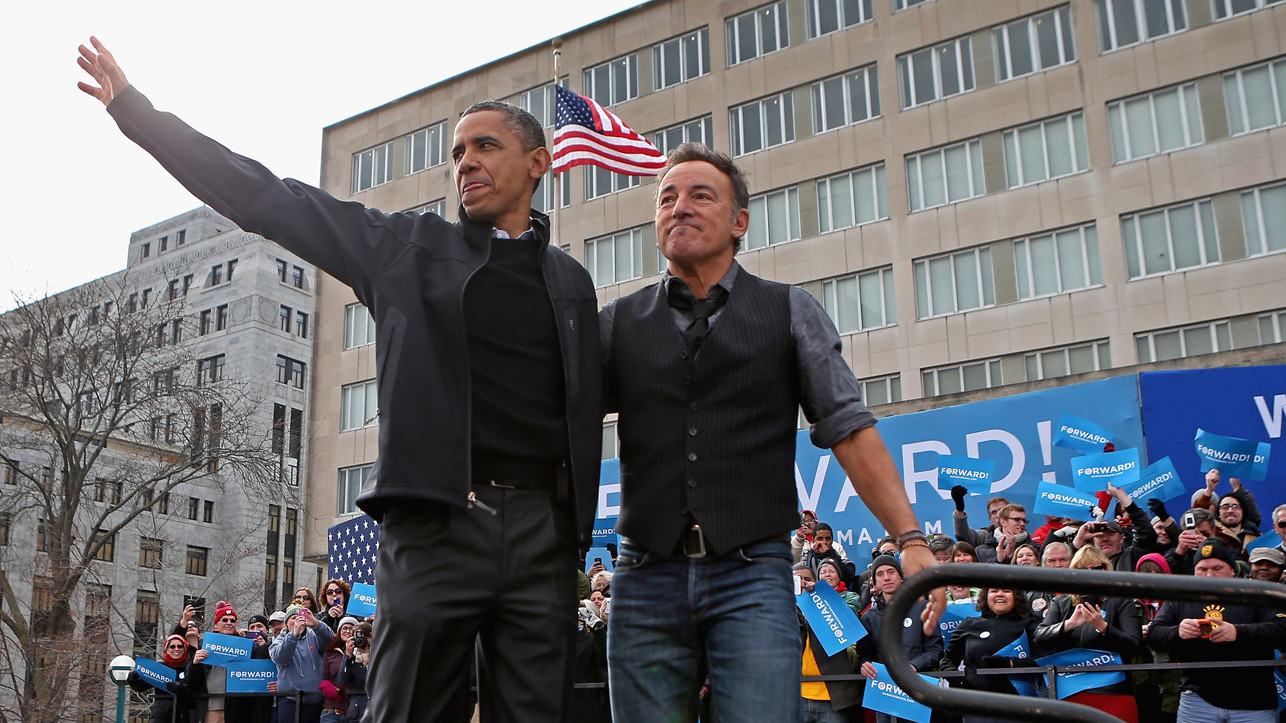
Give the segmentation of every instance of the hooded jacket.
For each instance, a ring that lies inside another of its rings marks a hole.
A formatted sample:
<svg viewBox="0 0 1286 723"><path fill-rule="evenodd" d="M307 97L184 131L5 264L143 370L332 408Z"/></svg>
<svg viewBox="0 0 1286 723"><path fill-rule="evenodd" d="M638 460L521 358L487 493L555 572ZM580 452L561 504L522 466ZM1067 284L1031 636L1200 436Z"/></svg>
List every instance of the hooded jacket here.
<svg viewBox="0 0 1286 723"><path fill-rule="evenodd" d="M269 654L278 669L277 692L301 691L306 693L320 695L320 684L324 676L324 650L333 637L332 631L324 624L319 622L317 626L307 629L303 638L299 638L287 628L282 631L270 645Z"/></svg>

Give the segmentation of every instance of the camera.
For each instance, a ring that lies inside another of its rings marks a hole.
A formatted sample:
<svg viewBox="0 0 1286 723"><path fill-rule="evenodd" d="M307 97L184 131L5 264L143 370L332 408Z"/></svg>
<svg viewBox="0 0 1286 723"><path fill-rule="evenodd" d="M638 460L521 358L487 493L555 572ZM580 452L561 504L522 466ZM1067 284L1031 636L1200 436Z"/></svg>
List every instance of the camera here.
<svg viewBox="0 0 1286 723"><path fill-rule="evenodd" d="M365 635L361 632L356 632L353 637L354 647L360 649L366 649L369 645L369 641Z"/></svg>

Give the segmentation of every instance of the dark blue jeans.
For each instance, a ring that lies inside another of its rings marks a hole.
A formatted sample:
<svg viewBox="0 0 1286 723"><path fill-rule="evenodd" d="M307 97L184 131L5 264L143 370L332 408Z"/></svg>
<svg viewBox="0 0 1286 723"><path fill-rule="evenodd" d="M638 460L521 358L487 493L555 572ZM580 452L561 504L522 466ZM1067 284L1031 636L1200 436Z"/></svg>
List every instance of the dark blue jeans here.
<svg viewBox="0 0 1286 723"><path fill-rule="evenodd" d="M303 723L318 723L322 712L323 704L320 696L315 696L306 695L299 707L299 715L298 722ZM296 697L282 697L278 699L277 712L277 723L296 723Z"/></svg>
<svg viewBox="0 0 1286 723"><path fill-rule="evenodd" d="M696 721L697 696L706 673L710 677L713 713L721 723L800 721L800 638L791 581L791 553L784 536L781 541L758 542L714 558L693 559L649 553L622 541L612 583L612 604L607 635L613 723L655 723L659 721Z"/></svg>

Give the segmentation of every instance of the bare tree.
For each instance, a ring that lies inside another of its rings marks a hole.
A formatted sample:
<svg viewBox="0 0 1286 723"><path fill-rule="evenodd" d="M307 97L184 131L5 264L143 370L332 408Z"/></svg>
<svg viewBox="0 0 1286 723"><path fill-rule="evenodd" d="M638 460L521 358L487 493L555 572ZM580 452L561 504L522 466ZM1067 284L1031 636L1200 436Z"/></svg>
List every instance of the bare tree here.
<svg viewBox="0 0 1286 723"><path fill-rule="evenodd" d="M132 290L124 273L66 292L26 303L0 317L0 461L7 486L0 487L0 508L7 535L11 526L35 520L37 552L10 550L0 573L0 691L7 687L15 707L0 714L31 723L74 719L85 696L71 692L82 670L98 671L113 651L110 616L96 597L94 562L113 550L122 531L150 520L156 505L168 504L169 493L182 485L220 486L235 483L253 500L276 492L279 462L269 449L268 432L251 421L259 402L244 381L225 377L220 359L202 359L182 337L193 330L182 299L149 299ZM95 708L102 702L100 675L97 701L88 701ZM31 604L17 591L31 588Z"/></svg>

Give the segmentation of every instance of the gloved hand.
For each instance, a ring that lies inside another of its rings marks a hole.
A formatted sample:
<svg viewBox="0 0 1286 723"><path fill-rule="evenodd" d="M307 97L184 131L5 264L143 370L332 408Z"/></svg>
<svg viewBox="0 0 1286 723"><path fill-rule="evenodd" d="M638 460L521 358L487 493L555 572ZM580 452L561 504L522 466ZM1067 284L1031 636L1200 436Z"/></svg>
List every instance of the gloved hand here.
<svg viewBox="0 0 1286 723"><path fill-rule="evenodd" d="M1169 515L1162 500L1155 498L1149 498L1147 504L1150 511L1161 520L1169 519Z"/></svg>
<svg viewBox="0 0 1286 723"><path fill-rule="evenodd" d="M342 695L336 686L331 681L323 679L319 684L319 689L327 700L338 701L342 700Z"/></svg>
<svg viewBox="0 0 1286 723"><path fill-rule="evenodd" d="M964 512L965 508L964 500L968 494L968 489L961 485L956 485L951 488L951 495L957 511Z"/></svg>

